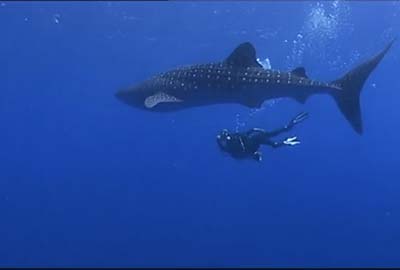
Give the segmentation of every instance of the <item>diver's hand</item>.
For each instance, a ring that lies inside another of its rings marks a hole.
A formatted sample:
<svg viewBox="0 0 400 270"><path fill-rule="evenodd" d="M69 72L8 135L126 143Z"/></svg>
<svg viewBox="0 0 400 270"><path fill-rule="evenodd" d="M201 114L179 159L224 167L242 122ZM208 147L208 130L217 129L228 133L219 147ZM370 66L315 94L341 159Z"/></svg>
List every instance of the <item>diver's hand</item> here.
<svg viewBox="0 0 400 270"><path fill-rule="evenodd" d="M285 145L292 146L299 144L300 144L300 141L298 141L296 136L292 137L290 137L284 140L283 142Z"/></svg>
<svg viewBox="0 0 400 270"><path fill-rule="evenodd" d="M291 128L295 125L301 122L307 118L308 118L308 114L307 112L303 112L301 113L296 116L291 120L289 122L286 126L286 129L290 129Z"/></svg>

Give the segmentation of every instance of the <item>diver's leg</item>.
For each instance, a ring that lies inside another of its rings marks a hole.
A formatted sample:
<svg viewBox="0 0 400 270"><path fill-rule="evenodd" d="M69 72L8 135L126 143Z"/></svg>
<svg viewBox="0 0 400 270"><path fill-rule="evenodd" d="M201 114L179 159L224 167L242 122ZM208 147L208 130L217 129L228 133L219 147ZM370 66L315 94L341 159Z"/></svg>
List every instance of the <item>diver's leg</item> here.
<svg viewBox="0 0 400 270"><path fill-rule="evenodd" d="M269 139L267 140L262 144L267 145L268 145L274 148L276 148L286 145L282 142L284 141L273 141Z"/></svg>
<svg viewBox="0 0 400 270"><path fill-rule="evenodd" d="M278 135L284 132L286 132L290 130L297 124L301 122L307 118L308 117L308 113L304 112L302 112L289 121L290 122L286 125L280 128L270 132L266 132L267 136L269 137L273 137Z"/></svg>
<svg viewBox="0 0 400 270"><path fill-rule="evenodd" d="M284 146L293 146L301 143L299 142L301 141L297 140L297 139L296 135L295 137L291 137L284 139L286 140L280 141L275 141L269 140L269 139L264 142L264 144L268 145L274 148L276 148Z"/></svg>

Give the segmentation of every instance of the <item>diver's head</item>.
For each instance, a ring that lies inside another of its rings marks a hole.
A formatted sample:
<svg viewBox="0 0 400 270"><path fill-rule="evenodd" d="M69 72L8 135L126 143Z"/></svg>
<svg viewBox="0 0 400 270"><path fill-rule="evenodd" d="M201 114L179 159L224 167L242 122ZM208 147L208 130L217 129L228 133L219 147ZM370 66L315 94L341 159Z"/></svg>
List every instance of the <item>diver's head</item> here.
<svg viewBox="0 0 400 270"><path fill-rule="evenodd" d="M217 142L219 146L221 149L222 150L226 152L229 152L229 143L232 138L232 137L228 130L227 129L223 129L217 136Z"/></svg>

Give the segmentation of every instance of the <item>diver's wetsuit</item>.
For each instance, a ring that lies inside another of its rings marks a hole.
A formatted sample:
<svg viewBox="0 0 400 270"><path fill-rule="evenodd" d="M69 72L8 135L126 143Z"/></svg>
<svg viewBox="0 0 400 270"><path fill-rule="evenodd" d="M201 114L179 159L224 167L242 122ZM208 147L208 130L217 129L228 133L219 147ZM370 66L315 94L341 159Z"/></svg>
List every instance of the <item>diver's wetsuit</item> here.
<svg viewBox="0 0 400 270"><path fill-rule="evenodd" d="M261 162L262 157L259 149L261 145L268 145L275 148L287 145L292 146L300 143L297 139L297 137L291 137L281 141L272 141L271 138L292 129L294 125L306 119L308 115L307 113L300 113L288 123L288 124L281 128L270 132L258 128L254 128L246 132L229 133L225 128L217 137L217 141L222 150L228 152L232 157L240 159L251 157Z"/></svg>

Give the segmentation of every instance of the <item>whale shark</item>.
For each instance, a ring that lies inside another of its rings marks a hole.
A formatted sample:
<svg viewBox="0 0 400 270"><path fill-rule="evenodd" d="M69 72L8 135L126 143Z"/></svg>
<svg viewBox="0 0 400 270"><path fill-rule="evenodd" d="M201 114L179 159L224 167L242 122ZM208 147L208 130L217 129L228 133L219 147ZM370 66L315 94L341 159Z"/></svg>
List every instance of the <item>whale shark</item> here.
<svg viewBox="0 0 400 270"><path fill-rule="evenodd" d="M180 67L154 76L132 87L120 90L115 94L117 98L129 105L150 111L164 112L173 111L199 106L228 103L236 103L252 108L260 108L265 100L280 98L292 98L301 103L305 103L309 96L316 94L328 94L333 97L341 112L358 134L363 134L363 127L360 104L360 94L366 80L380 62L391 47L395 39L393 39L382 51L354 68L338 79L328 82L323 82L309 78L304 67L298 67L289 71L284 71L264 68L257 60L255 47L249 42L245 42L237 46L224 61Z"/></svg>

